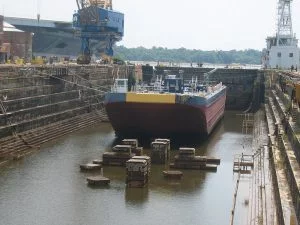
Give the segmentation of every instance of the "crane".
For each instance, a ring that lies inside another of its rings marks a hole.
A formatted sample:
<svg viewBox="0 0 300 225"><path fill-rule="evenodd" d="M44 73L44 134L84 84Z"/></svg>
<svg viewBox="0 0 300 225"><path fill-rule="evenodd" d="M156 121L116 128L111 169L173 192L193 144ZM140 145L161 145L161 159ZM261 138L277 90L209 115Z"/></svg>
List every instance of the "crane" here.
<svg viewBox="0 0 300 225"><path fill-rule="evenodd" d="M112 0L76 0L78 8L77 12L73 14L73 26L75 31L75 35L81 38L81 51L80 55L77 60L77 64L89 64L91 61L91 57L92 53L91 51L90 40L96 40L105 44L105 54L109 56L113 56L113 45L118 41L122 40L124 33L124 14L112 10Z"/></svg>

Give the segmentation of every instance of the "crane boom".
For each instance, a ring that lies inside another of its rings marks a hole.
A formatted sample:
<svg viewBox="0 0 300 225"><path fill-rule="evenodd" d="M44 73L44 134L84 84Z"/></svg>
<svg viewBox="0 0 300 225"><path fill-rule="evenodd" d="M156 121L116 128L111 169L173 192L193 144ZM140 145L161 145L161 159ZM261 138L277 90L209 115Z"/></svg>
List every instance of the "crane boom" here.
<svg viewBox="0 0 300 225"><path fill-rule="evenodd" d="M86 8L90 6L96 6L98 7L112 10L112 0L76 0L79 11L81 9Z"/></svg>

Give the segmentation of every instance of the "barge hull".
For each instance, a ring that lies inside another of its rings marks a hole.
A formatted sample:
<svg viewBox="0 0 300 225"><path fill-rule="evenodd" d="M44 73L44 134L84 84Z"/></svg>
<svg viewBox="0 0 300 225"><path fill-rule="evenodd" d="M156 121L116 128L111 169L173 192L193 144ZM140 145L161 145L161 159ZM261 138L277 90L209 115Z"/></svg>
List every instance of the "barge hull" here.
<svg viewBox="0 0 300 225"><path fill-rule="evenodd" d="M207 107L203 106L198 107L194 105L183 104L151 103L125 102L111 102L106 104L106 110L112 125L118 137L119 136L162 136L169 137L179 135L209 135L219 120L223 117L224 113L226 96L219 96L217 100Z"/></svg>

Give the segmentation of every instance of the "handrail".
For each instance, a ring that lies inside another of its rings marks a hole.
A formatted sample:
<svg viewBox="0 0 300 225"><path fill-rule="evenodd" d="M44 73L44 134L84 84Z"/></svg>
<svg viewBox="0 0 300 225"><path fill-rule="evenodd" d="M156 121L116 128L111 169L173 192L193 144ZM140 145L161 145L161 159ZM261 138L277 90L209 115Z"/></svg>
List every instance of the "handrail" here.
<svg viewBox="0 0 300 225"><path fill-rule="evenodd" d="M171 93L173 92L169 92L169 90L163 86L153 85L155 86L145 85L136 85L132 87L132 92L139 93ZM214 86L209 86L206 91L196 91L198 90L191 89L187 91L183 91L181 94L195 94L204 96L215 93L216 91L221 90L223 86L222 81ZM118 93L118 90L120 90L120 88L125 88L125 86L119 86L115 84L111 87L111 92L114 93Z"/></svg>

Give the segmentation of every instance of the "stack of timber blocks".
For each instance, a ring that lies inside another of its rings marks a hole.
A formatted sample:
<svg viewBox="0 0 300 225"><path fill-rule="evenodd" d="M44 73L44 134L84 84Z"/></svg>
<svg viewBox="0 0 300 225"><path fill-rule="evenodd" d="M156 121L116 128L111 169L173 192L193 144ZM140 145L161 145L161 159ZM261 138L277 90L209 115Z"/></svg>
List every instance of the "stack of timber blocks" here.
<svg viewBox="0 0 300 225"><path fill-rule="evenodd" d="M126 181L127 187L140 188L144 187L148 183L149 179L151 164L150 157L144 156L136 156L126 162Z"/></svg>
<svg viewBox="0 0 300 225"><path fill-rule="evenodd" d="M206 164L207 158L202 156L195 156L195 148L183 148L183 147L179 149L179 154L175 156L174 166L175 168L192 169L196 169L205 168L206 166Z"/></svg>
<svg viewBox="0 0 300 225"><path fill-rule="evenodd" d="M103 154L103 165L110 165L125 166L127 161L136 155L133 152L132 154L131 146L129 145L117 145L113 147L112 152L107 152Z"/></svg>
<svg viewBox="0 0 300 225"><path fill-rule="evenodd" d="M151 143L151 157L152 163L161 164L165 164L168 159L169 159L170 149L170 140L168 139L155 139L155 141Z"/></svg>
<svg viewBox="0 0 300 225"><path fill-rule="evenodd" d="M138 140L136 139L124 139L123 141L122 139L122 144L125 145L129 145L131 146L131 150L133 154L134 153L137 156L142 156L143 154L143 147L138 147Z"/></svg>

